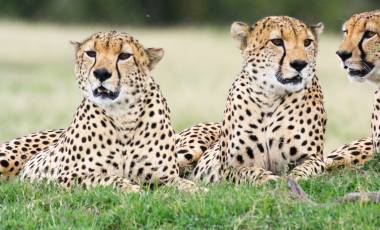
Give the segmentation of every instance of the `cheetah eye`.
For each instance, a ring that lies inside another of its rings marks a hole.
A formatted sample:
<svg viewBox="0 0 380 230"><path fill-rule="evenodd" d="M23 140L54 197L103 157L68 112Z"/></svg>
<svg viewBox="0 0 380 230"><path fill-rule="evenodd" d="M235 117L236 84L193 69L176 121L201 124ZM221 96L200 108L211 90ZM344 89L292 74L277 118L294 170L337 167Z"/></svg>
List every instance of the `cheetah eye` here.
<svg viewBox="0 0 380 230"><path fill-rule="evenodd" d="M363 37L367 39L368 39L376 35L376 32L370 31L366 30L368 31L365 31Z"/></svg>
<svg viewBox="0 0 380 230"><path fill-rule="evenodd" d="M86 55L90 57L95 58L96 56L96 52L94 51L85 51Z"/></svg>
<svg viewBox="0 0 380 230"><path fill-rule="evenodd" d="M304 42L304 46L306 47L310 46L313 40L311 39L305 39Z"/></svg>
<svg viewBox="0 0 380 230"><path fill-rule="evenodd" d="M281 39L271 39L270 41L276 46L283 46L284 44L283 40Z"/></svg>
<svg viewBox="0 0 380 230"><path fill-rule="evenodd" d="M128 53L120 53L118 57L119 60L125 60L132 56L132 54Z"/></svg>
<svg viewBox="0 0 380 230"><path fill-rule="evenodd" d="M348 31L349 30L344 30L342 31L344 35L347 35Z"/></svg>

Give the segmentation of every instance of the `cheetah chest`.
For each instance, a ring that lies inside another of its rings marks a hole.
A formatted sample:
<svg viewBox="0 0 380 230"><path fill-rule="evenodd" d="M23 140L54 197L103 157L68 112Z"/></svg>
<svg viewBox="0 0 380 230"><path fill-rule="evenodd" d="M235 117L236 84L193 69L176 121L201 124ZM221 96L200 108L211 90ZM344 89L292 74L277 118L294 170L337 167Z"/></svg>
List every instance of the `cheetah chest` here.
<svg viewBox="0 0 380 230"><path fill-rule="evenodd" d="M314 114L317 114L316 107L311 106L309 102L305 100L304 93L301 93L288 96L283 100L266 108L261 105L259 110L257 105L253 104L249 106L247 110L250 116L244 116L242 125L235 127L235 131L232 135L233 141L230 147L238 153L236 159L238 165L253 166L260 167L269 170L278 174L286 173L311 153L322 148L320 143L323 138L318 134L322 134L320 117Z"/></svg>

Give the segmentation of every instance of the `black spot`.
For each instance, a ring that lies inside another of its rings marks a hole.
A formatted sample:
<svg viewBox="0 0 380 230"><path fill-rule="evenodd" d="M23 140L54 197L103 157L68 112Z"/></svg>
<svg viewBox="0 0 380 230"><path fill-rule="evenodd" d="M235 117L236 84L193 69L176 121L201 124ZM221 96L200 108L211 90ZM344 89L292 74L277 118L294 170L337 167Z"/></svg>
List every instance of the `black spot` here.
<svg viewBox="0 0 380 230"><path fill-rule="evenodd" d="M244 163L243 157L241 155L237 155L237 157L236 158L239 163L242 164Z"/></svg>
<svg viewBox="0 0 380 230"><path fill-rule="evenodd" d="M9 166L9 162L6 160L1 160L0 163L1 166L5 167L5 168Z"/></svg>
<svg viewBox="0 0 380 230"><path fill-rule="evenodd" d="M191 154L185 154L184 157L187 158L185 159L189 161L193 159L191 158L193 158Z"/></svg>
<svg viewBox="0 0 380 230"><path fill-rule="evenodd" d="M360 154L360 152L358 151L355 151L351 152L351 154L352 155L356 156Z"/></svg>
<svg viewBox="0 0 380 230"><path fill-rule="evenodd" d="M272 129L272 132L278 131L277 130L281 127L279 125L275 127Z"/></svg>
<svg viewBox="0 0 380 230"><path fill-rule="evenodd" d="M293 146L293 147L290 148L290 155L293 156L297 154L297 148Z"/></svg>
<svg viewBox="0 0 380 230"><path fill-rule="evenodd" d="M257 146L260 152L263 153L264 153L264 148L262 144L260 143L258 143Z"/></svg>
<svg viewBox="0 0 380 230"><path fill-rule="evenodd" d="M252 148L248 147L247 146L246 151L247 153L250 158L253 159L254 157L253 151Z"/></svg>
<svg viewBox="0 0 380 230"><path fill-rule="evenodd" d="M189 152L185 149L182 149L176 152L179 154L183 154Z"/></svg>
<svg viewBox="0 0 380 230"><path fill-rule="evenodd" d="M258 141L258 139L256 135L251 135L249 136L250 140L254 141Z"/></svg>

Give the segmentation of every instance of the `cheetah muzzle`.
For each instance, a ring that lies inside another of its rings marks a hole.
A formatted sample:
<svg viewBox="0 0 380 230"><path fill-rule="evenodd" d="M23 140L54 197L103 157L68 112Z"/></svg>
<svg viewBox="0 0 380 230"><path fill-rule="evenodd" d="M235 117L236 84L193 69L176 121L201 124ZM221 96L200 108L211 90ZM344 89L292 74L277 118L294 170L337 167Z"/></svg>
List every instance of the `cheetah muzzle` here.
<svg viewBox="0 0 380 230"><path fill-rule="evenodd" d="M112 91L107 89L103 86L101 86L93 90L93 93L94 97L100 97L102 99L107 99L114 100L119 96L120 92L119 90L115 91Z"/></svg>

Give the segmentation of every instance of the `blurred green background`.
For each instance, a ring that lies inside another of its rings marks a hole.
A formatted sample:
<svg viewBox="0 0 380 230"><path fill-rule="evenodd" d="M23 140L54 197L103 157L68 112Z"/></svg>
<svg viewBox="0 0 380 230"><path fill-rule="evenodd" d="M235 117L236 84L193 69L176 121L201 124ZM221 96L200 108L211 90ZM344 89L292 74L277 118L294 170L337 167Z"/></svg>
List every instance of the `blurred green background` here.
<svg viewBox="0 0 380 230"><path fill-rule="evenodd" d="M165 49L165 57L157 66L153 73L159 83L172 111L172 120L177 131L200 121L220 121L224 109L227 92L241 66L240 52L229 34L229 25L236 19L253 23L259 18L270 15L290 15L310 23L325 22L327 32L322 35L317 70L324 91L328 119L326 151L352 140L366 136L370 133L370 116L374 86L349 82L335 54L341 38L339 31L342 23L354 13L379 8L379 0L321 0L317 1L291 0L266 1L230 0L223 1L203 0L173 0L161 1L149 0L133 1L111 0L107 1L93 0L0 0L0 140L2 141L38 130L65 127L69 123L80 100L81 94L77 88L73 73L73 50L68 40L82 40L94 32L114 29L128 32L140 40L145 47L161 47Z"/></svg>
<svg viewBox="0 0 380 230"><path fill-rule="evenodd" d="M379 0L106 0L1 0L0 14L4 17L19 18L26 20L41 21L52 21L62 23L94 23L126 25L167 25L192 24L223 25L237 19L251 21L256 20L264 16L271 15L287 15L301 18L311 22L322 20L331 30L337 30L344 19L351 15L354 8L357 12L374 9L379 6Z"/></svg>

